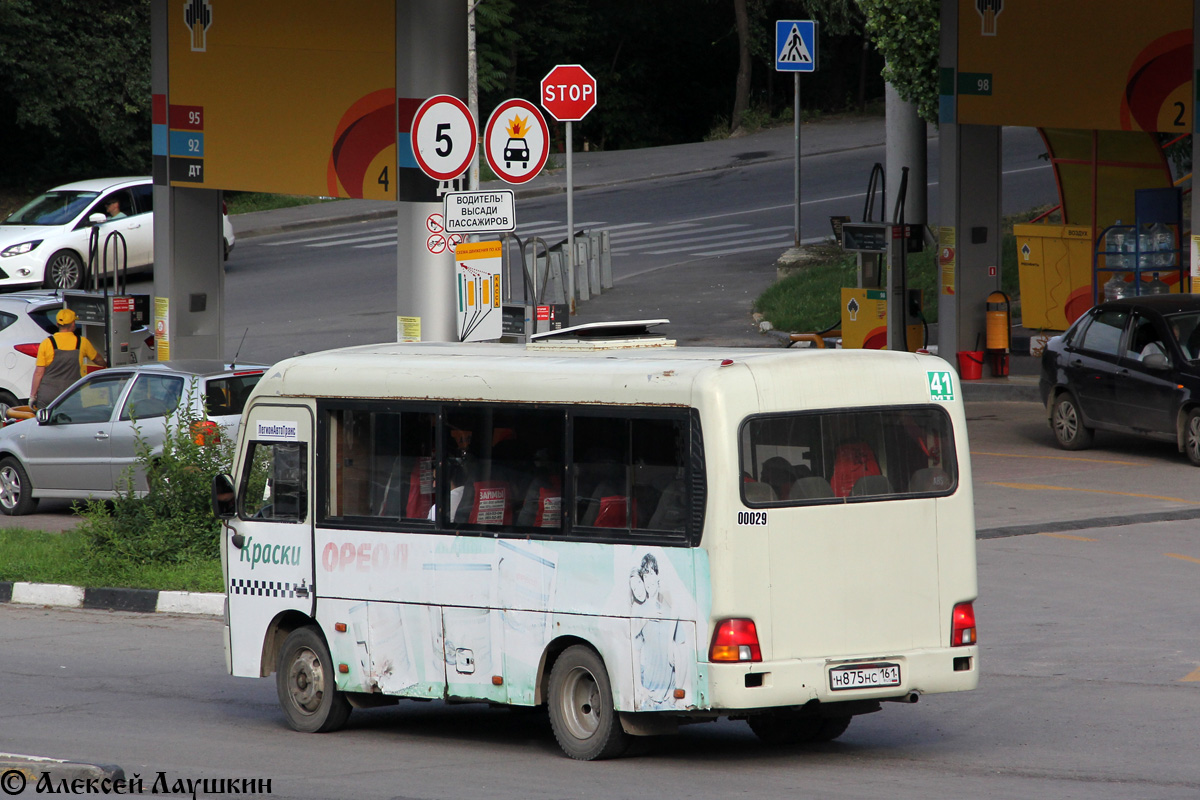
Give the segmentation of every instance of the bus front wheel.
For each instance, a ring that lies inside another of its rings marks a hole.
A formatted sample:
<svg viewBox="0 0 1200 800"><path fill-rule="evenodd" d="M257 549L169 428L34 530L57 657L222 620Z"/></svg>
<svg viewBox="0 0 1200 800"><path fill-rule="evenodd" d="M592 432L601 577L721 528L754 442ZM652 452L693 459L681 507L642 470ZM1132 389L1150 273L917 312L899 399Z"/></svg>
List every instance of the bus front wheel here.
<svg viewBox="0 0 1200 800"><path fill-rule="evenodd" d="M595 651L585 645L573 645L561 654L552 667L549 684L549 715L555 736L563 751L571 758L587 761L615 757L624 752L629 742L615 709L609 679L603 662Z"/></svg>
<svg viewBox="0 0 1200 800"><path fill-rule="evenodd" d="M278 698L290 727L301 732L329 732L342 728L349 716L351 707L346 696L336 688L333 663L327 646L318 630L310 625L291 632L286 639L280 654L276 672Z"/></svg>

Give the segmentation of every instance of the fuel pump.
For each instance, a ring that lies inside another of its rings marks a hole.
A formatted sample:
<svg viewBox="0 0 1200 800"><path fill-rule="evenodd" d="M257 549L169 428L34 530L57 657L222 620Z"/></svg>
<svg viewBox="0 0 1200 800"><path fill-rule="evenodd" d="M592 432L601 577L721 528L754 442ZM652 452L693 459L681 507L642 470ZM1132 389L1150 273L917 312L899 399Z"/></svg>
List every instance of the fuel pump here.
<svg viewBox="0 0 1200 800"><path fill-rule="evenodd" d="M907 253L921 250L924 238L920 226L909 226L904 221L904 202L907 180L907 167L902 172L901 185L891 224L884 221L845 222L841 225L843 250L856 253L858 265L857 287L842 289L841 315L843 348L914 350L924 346L925 333L920 290L909 290L907 286ZM863 218L871 217L877 178L882 182L882 165L876 164L872 172Z"/></svg>
<svg viewBox="0 0 1200 800"><path fill-rule="evenodd" d="M63 291L64 306L75 312L79 332L90 340L101 351L110 367L138 362L138 343L133 340L134 331L147 325L149 318L149 295L130 295L127 290L126 277L128 255L126 241L119 231L110 231L100 246L100 226L106 219L103 214L94 214L88 219L92 224L89 240L88 261L84 271L81 291Z"/></svg>

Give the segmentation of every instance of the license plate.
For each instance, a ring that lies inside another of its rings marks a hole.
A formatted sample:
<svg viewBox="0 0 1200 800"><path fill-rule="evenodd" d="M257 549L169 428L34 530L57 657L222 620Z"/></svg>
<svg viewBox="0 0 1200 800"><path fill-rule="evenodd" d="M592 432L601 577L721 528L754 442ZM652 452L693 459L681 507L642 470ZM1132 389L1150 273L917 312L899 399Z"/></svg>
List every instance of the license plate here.
<svg viewBox="0 0 1200 800"><path fill-rule="evenodd" d="M830 687L832 691L877 688L899 686L901 682L900 668L898 664L880 663L831 668L830 673Z"/></svg>

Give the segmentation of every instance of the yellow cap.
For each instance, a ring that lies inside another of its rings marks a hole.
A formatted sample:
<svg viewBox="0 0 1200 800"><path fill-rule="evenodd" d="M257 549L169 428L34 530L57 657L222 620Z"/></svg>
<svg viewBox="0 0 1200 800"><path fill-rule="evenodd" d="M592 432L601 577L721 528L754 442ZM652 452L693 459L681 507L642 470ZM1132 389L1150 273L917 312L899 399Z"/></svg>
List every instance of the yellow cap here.
<svg viewBox="0 0 1200 800"><path fill-rule="evenodd" d="M76 313L69 309L64 308L57 313L56 320L57 324L61 326L70 324L75 322L76 318Z"/></svg>

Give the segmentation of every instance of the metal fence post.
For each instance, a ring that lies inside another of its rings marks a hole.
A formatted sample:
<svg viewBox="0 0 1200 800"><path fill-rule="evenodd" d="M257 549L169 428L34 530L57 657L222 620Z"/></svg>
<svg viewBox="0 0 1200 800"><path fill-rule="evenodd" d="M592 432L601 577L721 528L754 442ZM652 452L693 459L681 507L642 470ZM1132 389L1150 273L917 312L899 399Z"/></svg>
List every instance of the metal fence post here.
<svg viewBox="0 0 1200 800"><path fill-rule="evenodd" d="M576 296L579 301L588 301L592 295L589 277L589 244L586 236L575 240L574 246L575 284Z"/></svg>
<svg viewBox="0 0 1200 800"><path fill-rule="evenodd" d="M587 239L589 248L588 253L588 271L589 287L592 294L598 295L602 293L602 289L600 273L600 262L599 255L600 245L598 233L592 232L588 234Z"/></svg>
<svg viewBox="0 0 1200 800"><path fill-rule="evenodd" d="M613 278L612 273L610 232L607 230L600 232L600 272L601 290L613 289Z"/></svg>

